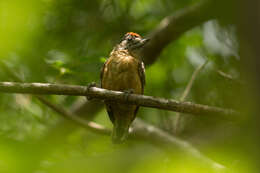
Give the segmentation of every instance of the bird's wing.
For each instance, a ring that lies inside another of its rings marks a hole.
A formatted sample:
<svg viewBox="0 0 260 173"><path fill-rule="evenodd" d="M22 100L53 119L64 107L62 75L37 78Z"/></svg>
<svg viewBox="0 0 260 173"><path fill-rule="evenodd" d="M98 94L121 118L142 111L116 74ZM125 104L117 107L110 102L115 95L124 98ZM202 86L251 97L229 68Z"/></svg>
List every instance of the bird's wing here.
<svg viewBox="0 0 260 173"><path fill-rule="evenodd" d="M143 62L141 60L138 65L138 73L141 81L142 89L142 95L144 93L144 89L145 83L146 82L145 79L145 67Z"/></svg>
<svg viewBox="0 0 260 173"><path fill-rule="evenodd" d="M110 102L106 102L105 100L106 109L110 119L113 124L114 122L114 118L112 108L109 103ZM102 89L102 85L103 81L102 83L104 73L104 69L105 69L108 62L108 60L106 60L106 61L103 65L101 69L100 77L101 83L101 87Z"/></svg>
<svg viewBox="0 0 260 173"><path fill-rule="evenodd" d="M105 101L106 109L109 116L110 121L113 123L114 123L115 119L112 108L110 104L110 103Z"/></svg>
<svg viewBox="0 0 260 173"><path fill-rule="evenodd" d="M107 59L106 61L103 65L101 69L100 77L101 83L101 89L102 87L102 82L103 78L104 70L108 61Z"/></svg>
<svg viewBox="0 0 260 173"><path fill-rule="evenodd" d="M141 60L138 65L138 71L139 77L141 81L142 89L142 95L144 92L144 87L146 82L145 79L145 67L143 62ZM139 109L139 105L138 107L137 105L134 113L134 116L132 120L132 121L134 120Z"/></svg>

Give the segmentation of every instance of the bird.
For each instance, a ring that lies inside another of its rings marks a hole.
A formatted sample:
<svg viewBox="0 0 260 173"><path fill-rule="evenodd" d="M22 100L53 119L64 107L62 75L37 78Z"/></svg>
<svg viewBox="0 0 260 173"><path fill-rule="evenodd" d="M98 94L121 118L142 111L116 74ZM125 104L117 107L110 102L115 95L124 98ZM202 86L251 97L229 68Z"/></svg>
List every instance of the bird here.
<svg viewBox="0 0 260 173"><path fill-rule="evenodd" d="M102 68L101 73L101 88L112 90L125 92L127 94L144 94L145 78L145 67L142 58L141 53L144 47L148 43L149 39L142 38L139 34L133 32L129 32L124 35L119 44L116 45L111 52L109 58L105 62ZM131 124L135 118L139 108L139 106L135 105L129 105L124 103L120 103L112 101L105 101L106 109L110 119L113 125L112 138L112 143L121 143L125 141L127 137L129 132L129 128Z"/></svg>

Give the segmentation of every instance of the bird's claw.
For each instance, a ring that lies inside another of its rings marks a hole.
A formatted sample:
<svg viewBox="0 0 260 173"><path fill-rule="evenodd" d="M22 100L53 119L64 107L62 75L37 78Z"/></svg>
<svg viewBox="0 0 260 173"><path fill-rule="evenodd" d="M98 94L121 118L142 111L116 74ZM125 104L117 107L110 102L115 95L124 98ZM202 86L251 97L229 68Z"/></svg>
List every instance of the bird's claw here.
<svg viewBox="0 0 260 173"><path fill-rule="evenodd" d="M98 85L94 82L91 82L91 83L87 85L87 94L89 92L90 88L95 87ZM92 98L93 97L87 96L86 95L87 100L91 100Z"/></svg>
<svg viewBox="0 0 260 173"><path fill-rule="evenodd" d="M129 95L134 93L134 89L128 89L123 91L125 95L125 99L128 100Z"/></svg>
<svg viewBox="0 0 260 173"><path fill-rule="evenodd" d="M122 91L126 94L133 94L134 93L134 89L129 89Z"/></svg>

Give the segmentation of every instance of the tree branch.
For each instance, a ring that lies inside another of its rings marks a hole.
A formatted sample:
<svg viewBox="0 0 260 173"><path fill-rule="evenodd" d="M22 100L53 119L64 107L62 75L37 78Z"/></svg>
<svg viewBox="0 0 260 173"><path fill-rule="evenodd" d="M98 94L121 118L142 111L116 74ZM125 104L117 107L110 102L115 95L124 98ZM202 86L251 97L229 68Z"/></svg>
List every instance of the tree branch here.
<svg viewBox="0 0 260 173"><path fill-rule="evenodd" d="M96 133L101 134L109 135L111 132L111 131L100 125L94 122L89 121L85 120L62 108L53 104L46 99L42 97L38 97L37 95L38 100L39 100L44 104L46 105L57 113L64 117L65 118L74 122L75 122L81 126L88 129L89 130Z"/></svg>
<svg viewBox="0 0 260 173"><path fill-rule="evenodd" d="M173 136L154 126L144 122L138 118L137 117L132 126L133 126L132 130L129 137L140 138L143 140L147 140L154 144L158 144L160 145L165 144L172 148L172 144L186 153L196 158L202 162L202 164L206 164L211 168L215 170L226 170L225 166L222 165L208 158L201 153L189 143ZM67 111L61 107L58 106L53 104L46 99L41 96L36 95L37 98L44 104L65 118L72 121L69 121L70 123L73 122L80 125L85 128L93 132L104 135L108 135L112 132L100 125L90 121L85 120L75 115L74 113ZM4 67L7 72L10 73L15 80L20 81L22 80L10 70L9 69L4 63L3 65Z"/></svg>
<svg viewBox="0 0 260 173"><path fill-rule="evenodd" d="M185 32L196 26L197 26L215 17L214 14L214 5L215 1L211 0L204 0L204 1L189 7L180 10L171 15L164 18L160 23L148 36L150 40L144 48L143 52L142 52L145 65L147 66L153 64L156 60L160 54L163 49L171 42L176 40Z"/></svg>
<svg viewBox="0 0 260 173"><path fill-rule="evenodd" d="M180 10L176 12L169 16L165 17L155 29L148 34L148 36L151 40L149 42L145 47L142 52L143 56L143 60L146 66L148 66L152 64L156 61L159 56L161 52L167 45L176 40L184 33L192 28L201 24L215 17L214 4L212 4L217 2L213 0L204 0L204 1L189 7ZM91 102L87 102L82 104L73 110L79 115L84 115L85 117L86 111L85 107L89 108L90 106L92 109ZM101 108L98 106L97 110Z"/></svg>
<svg viewBox="0 0 260 173"><path fill-rule="evenodd" d="M0 82L0 92L15 93L40 94L46 94L65 95L84 96L88 96L92 98L104 99L107 100L120 102L129 104L133 104L142 106L155 108L173 111L192 114L196 115L209 114L215 114L222 115L226 117L234 116L235 115L239 115L239 113L231 109L226 109L217 107L198 104L193 103L189 102L179 102L175 100L171 99L158 98L150 96L141 95L133 94L125 94L124 92L107 90L105 89L94 87L89 88L85 86L71 85L54 84L42 83L27 83L5 82Z"/></svg>
<svg viewBox="0 0 260 173"><path fill-rule="evenodd" d="M191 156L199 160L204 164L215 170L224 170L227 168L226 167L212 160L204 155L189 143L176 137L172 136L166 132L137 118L134 122L131 128L130 137L131 138L135 138L143 140L149 141L154 144L159 145L167 145L172 148L172 145L176 146L177 148ZM72 120L72 122L76 123L89 130L96 133L103 135L108 135L112 132L100 125L90 121L87 121L83 119L64 109L63 108L53 104L47 100L41 97L37 97L40 101L62 116L67 119Z"/></svg>
<svg viewBox="0 0 260 173"><path fill-rule="evenodd" d="M173 136L166 132L156 127L137 118L134 122L133 125L133 131L132 135L135 137L152 142L152 143L157 145L162 146L162 145L167 146L171 149L175 146L178 147L173 149L179 149L183 152L199 160L200 160L203 165L206 165L216 171L224 171L228 169L224 166L212 160L204 155L198 150L189 143L189 142L185 141Z"/></svg>

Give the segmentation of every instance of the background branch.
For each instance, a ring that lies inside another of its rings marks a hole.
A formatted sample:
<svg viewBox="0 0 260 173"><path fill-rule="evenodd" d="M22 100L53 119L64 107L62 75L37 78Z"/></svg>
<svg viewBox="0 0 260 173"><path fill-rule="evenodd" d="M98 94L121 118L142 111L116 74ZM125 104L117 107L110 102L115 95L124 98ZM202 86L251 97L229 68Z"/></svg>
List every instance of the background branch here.
<svg viewBox="0 0 260 173"><path fill-rule="evenodd" d="M111 132L111 131L100 125L94 122L89 121L85 120L62 108L54 104L53 104L46 99L45 98L36 96L41 102L50 108L54 111L62 116L67 119L72 121L85 128L86 128L91 131L96 133L101 134L109 135Z"/></svg>
<svg viewBox="0 0 260 173"><path fill-rule="evenodd" d="M200 72L206 65L208 62L208 60L206 61L195 69L191 77L191 78L188 83L180 99L180 101L184 101L188 95L191 89L196 78Z"/></svg>
<svg viewBox="0 0 260 173"><path fill-rule="evenodd" d="M161 146L163 145L167 147L171 150L174 148L175 149L179 149L183 152L201 161L201 163L210 167L214 170L220 171L224 171L228 169L224 166L212 160L204 155L198 150L195 148L189 143L185 141L173 136L166 132L150 124L145 122L138 118L134 121L133 126L133 130L134 136L140 138L140 139L149 141L156 145L160 145ZM177 148L173 147L176 146Z"/></svg>
<svg viewBox="0 0 260 173"><path fill-rule="evenodd" d="M130 137L148 141L156 145L167 145L171 150L173 145L182 151L195 158L199 160L204 164L208 165L210 167L214 170L226 170L226 167L212 160L204 155L190 144L185 141L175 137L160 129L150 124L145 122L138 118L137 117L132 125ZM111 131L96 123L82 119L75 114L71 112L67 111L63 108L52 103L43 97L36 95L37 99L57 113L62 116L66 119L70 120L69 123L73 122L95 133L103 135L110 135ZM1 62L0 63L5 69L14 79L18 81L23 81L19 77L10 70L7 65Z"/></svg>
<svg viewBox="0 0 260 173"><path fill-rule="evenodd" d="M180 100L181 102L185 101L185 100L189 93L191 89L196 78L201 70L205 67L208 62L208 60L206 61L195 69L185 89L181 97L180 96ZM179 129L180 123L181 119L180 114L178 111L176 114L176 118L174 128L174 133L177 134Z"/></svg>
<svg viewBox="0 0 260 173"><path fill-rule="evenodd" d="M199 151L190 144L189 143L185 141L175 137L154 126L147 123L146 123L138 118L134 121L134 122L131 129L130 137L148 141L156 145L167 145L172 148L173 147L172 145L176 146L177 148L191 156L199 160L204 164L206 164L215 170L226 170L225 166L222 165L216 162L205 156ZM53 104L47 100L40 97L39 100L43 103L62 116L67 119L72 120L72 121L93 132L104 135L109 135L111 131L107 129L106 129L102 126L93 122L90 122L80 118L72 113L67 111L64 109L58 106Z"/></svg>
<svg viewBox="0 0 260 173"><path fill-rule="evenodd" d="M222 77L232 82L243 85L245 84L245 82L241 80L235 78L229 74L226 73L220 70L216 70L217 73Z"/></svg>
<svg viewBox="0 0 260 173"><path fill-rule="evenodd" d="M185 32L215 17L214 8L214 1L210 0L206 0L189 7L187 7L176 12L171 15L164 18L159 24L148 36L151 39L143 51L143 56L144 62L146 66L153 64L157 59L161 52L167 45L176 40Z"/></svg>

